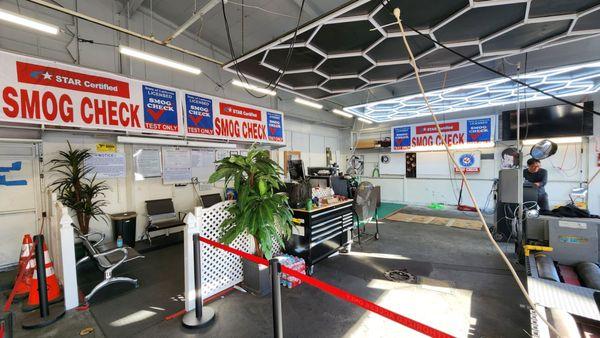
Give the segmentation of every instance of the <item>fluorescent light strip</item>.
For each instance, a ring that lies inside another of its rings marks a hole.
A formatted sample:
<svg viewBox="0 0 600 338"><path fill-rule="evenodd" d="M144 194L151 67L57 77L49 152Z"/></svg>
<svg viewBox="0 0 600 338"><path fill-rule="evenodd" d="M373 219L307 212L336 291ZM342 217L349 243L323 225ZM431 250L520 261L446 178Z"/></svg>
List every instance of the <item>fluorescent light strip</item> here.
<svg viewBox="0 0 600 338"><path fill-rule="evenodd" d="M353 116L353 115L338 109L333 109L332 112L337 115L347 118L352 118Z"/></svg>
<svg viewBox="0 0 600 338"><path fill-rule="evenodd" d="M272 96L276 96L276 91L270 90L266 88L262 88L252 84L239 81L240 80L232 80L232 85L240 87L260 93Z"/></svg>
<svg viewBox="0 0 600 338"><path fill-rule="evenodd" d="M235 149L237 148L236 144L230 143L222 143L199 141L195 141L176 139L155 138L147 137L138 137L122 136L118 136L117 141L119 143L152 145L171 146L193 147L206 148L216 148Z"/></svg>
<svg viewBox="0 0 600 338"><path fill-rule="evenodd" d="M135 58L172 68L198 75L202 72L199 68L191 66L181 63L165 58L138 50L122 45L118 47L120 53Z"/></svg>
<svg viewBox="0 0 600 338"><path fill-rule="evenodd" d="M558 138L549 138L547 139L557 144L577 143L581 143L582 141L582 137L562 137ZM523 145L527 145L527 146L536 144L545 139L528 139L522 141Z"/></svg>
<svg viewBox="0 0 600 338"><path fill-rule="evenodd" d="M318 103L300 98L296 97L294 100L294 102L317 109L322 109L323 107L323 105Z"/></svg>
<svg viewBox="0 0 600 338"><path fill-rule="evenodd" d="M367 119L360 117L359 116L358 120L364 123L368 124L372 124L373 122Z"/></svg>
<svg viewBox="0 0 600 338"><path fill-rule="evenodd" d="M495 146L495 142L487 142L483 143L471 143L452 145L450 147L451 150L456 150L479 149L492 148ZM411 152L434 151L444 151L445 149L444 145L436 145L434 146L427 146L417 147L405 150L401 150L398 152Z"/></svg>
<svg viewBox="0 0 600 338"><path fill-rule="evenodd" d="M6 21L12 23L36 30L55 35L58 35L59 29L57 26L46 23L15 13L1 9L0 10L0 20Z"/></svg>

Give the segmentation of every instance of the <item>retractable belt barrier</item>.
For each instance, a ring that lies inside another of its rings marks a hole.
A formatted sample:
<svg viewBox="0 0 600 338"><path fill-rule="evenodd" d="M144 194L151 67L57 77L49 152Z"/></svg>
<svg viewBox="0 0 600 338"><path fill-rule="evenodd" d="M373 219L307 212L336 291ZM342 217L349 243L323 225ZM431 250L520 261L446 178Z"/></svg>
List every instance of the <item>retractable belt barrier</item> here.
<svg viewBox="0 0 600 338"><path fill-rule="evenodd" d="M317 288L334 296L389 319L414 330L432 337L454 337L443 332L382 307L372 302L312 277L308 276L284 266L281 266L281 271ZM237 255L245 259L265 266L269 266L269 261L265 259L245 252L220 243L200 236L200 241L207 244Z"/></svg>

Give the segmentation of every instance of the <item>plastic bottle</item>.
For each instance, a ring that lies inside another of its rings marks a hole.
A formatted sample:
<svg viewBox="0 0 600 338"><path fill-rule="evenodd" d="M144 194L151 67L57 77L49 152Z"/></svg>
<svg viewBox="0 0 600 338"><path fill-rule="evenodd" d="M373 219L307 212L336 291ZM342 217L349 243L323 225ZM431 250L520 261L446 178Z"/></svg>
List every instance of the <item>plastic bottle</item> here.
<svg viewBox="0 0 600 338"><path fill-rule="evenodd" d="M123 240L121 235L120 234L117 238L117 247L119 248L123 247Z"/></svg>

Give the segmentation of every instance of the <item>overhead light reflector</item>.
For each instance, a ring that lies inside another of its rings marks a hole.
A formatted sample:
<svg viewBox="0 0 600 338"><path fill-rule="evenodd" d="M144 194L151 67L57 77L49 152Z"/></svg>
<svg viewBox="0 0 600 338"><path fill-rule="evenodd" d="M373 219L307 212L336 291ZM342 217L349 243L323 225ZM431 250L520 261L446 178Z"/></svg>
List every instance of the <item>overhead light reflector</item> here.
<svg viewBox="0 0 600 338"><path fill-rule="evenodd" d="M337 115L347 118L352 118L353 116L354 115L345 112L339 109L333 109L332 112Z"/></svg>
<svg viewBox="0 0 600 338"><path fill-rule="evenodd" d="M235 86L241 87L250 90L263 94L274 96L276 95L276 92L267 88L262 88L252 84L239 81L240 80L231 80L233 81L231 83Z"/></svg>
<svg viewBox="0 0 600 338"><path fill-rule="evenodd" d="M581 143L582 141L582 137L562 137L558 138L552 138L546 139L554 143L559 144L564 144ZM527 139L522 141L523 145L529 146L530 145L534 145L542 141L544 139Z"/></svg>
<svg viewBox="0 0 600 338"><path fill-rule="evenodd" d="M296 97L294 101L294 102L317 109L322 109L323 107L323 105L318 103L300 98Z"/></svg>
<svg viewBox="0 0 600 338"><path fill-rule="evenodd" d="M176 69L198 75L202 72L199 68L188 65L155 55L151 54L124 46L120 45L119 48L120 53L131 57L158 64L164 66Z"/></svg>
<svg viewBox="0 0 600 338"><path fill-rule="evenodd" d="M19 14L4 10L0 9L0 20L6 21L12 23L23 26L50 34L57 35L60 29L57 26L42 22Z"/></svg>
<svg viewBox="0 0 600 338"><path fill-rule="evenodd" d="M364 118L359 117L358 120L364 123L368 124L372 124L373 122Z"/></svg>

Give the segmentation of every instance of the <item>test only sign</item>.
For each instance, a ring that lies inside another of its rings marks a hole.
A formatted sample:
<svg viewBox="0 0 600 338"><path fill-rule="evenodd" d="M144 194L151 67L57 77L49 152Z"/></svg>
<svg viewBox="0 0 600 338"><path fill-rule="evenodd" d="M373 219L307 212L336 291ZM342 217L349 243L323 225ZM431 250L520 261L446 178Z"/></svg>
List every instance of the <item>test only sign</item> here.
<svg viewBox="0 0 600 338"><path fill-rule="evenodd" d="M187 126L186 134L189 136L246 141L254 141L270 143L284 143L283 122L283 113L250 105L206 95L190 92L184 92L185 102L184 108Z"/></svg>
<svg viewBox="0 0 600 338"><path fill-rule="evenodd" d="M494 143L495 139L495 129L496 121L495 116L486 116L482 117L470 118L443 121L439 124L442 132L442 138L438 134L437 129L434 123L430 123L400 126L391 127L392 149L393 152L406 152L436 150L443 150L443 139L452 148L459 149L466 146L489 145Z"/></svg>
<svg viewBox="0 0 600 338"><path fill-rule="evenodd" d="M177 89L106 72L0 51L0 122L46 125L150 134L185 136L267 143L283 144L283 113L195 93L190 93Z"/></svg>

